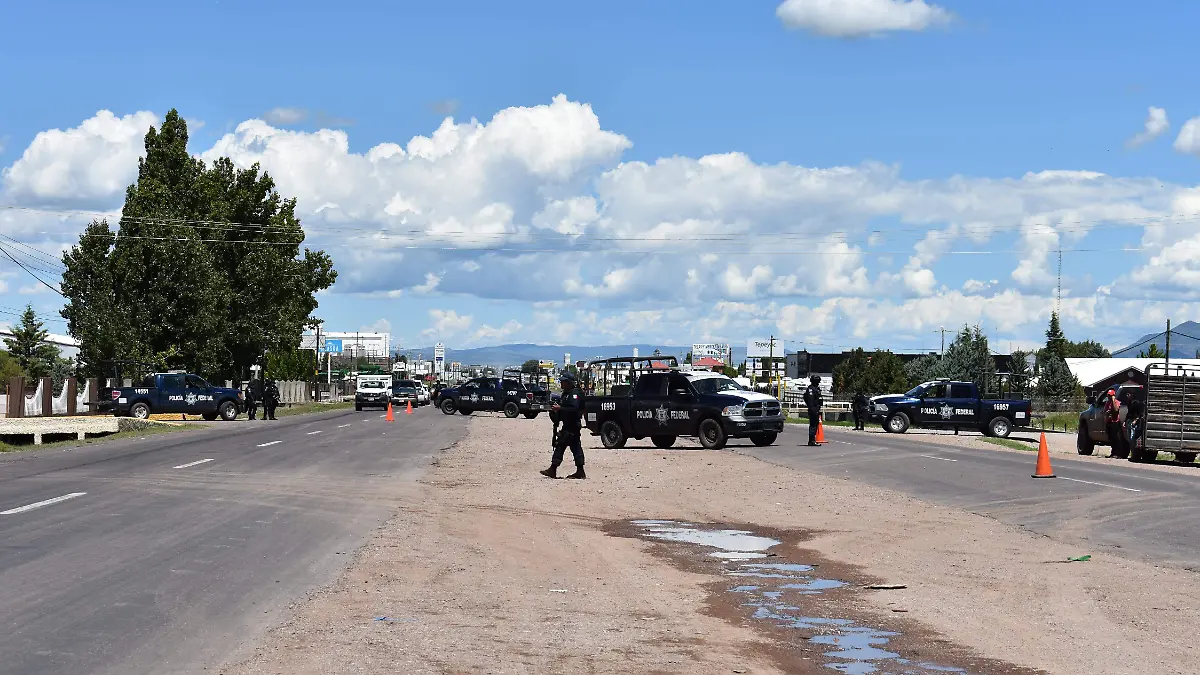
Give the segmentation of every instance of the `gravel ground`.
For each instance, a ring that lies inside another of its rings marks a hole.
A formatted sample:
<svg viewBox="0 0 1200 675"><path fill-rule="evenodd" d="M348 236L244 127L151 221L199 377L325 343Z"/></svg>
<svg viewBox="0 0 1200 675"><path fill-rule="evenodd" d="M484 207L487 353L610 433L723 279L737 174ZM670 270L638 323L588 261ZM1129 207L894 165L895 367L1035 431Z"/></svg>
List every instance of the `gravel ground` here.
<svg viewBox="0 0 1200 675"><path fill-rule="evenodd" d="M548 462L547 422L476 417L467 438L436 461L420 497L404 509L354 556L339 582L296 604L289 622L275 629L250 660L222 670L233 675L256 673L783 673L832 672L797 655L806 640L760 629L733 605L722 607L713 597L729 585L704 568L669 563L660 545L612 533L624 521L644 518L735 524L788 534L782 551L790 561L821 561L847 580L882 579L908 588L830 596L828 609L906 631L904 649L974 655L1013 665L1070 675L1198 672L1190 635L1200 616L1200 581L1195 574L1097 554L1087 563L1059 564L1078 551L974 515L856 483L779 468L736 453L640 447L609 452L587 438L589 481L551 481L536 474Z"/></svg>

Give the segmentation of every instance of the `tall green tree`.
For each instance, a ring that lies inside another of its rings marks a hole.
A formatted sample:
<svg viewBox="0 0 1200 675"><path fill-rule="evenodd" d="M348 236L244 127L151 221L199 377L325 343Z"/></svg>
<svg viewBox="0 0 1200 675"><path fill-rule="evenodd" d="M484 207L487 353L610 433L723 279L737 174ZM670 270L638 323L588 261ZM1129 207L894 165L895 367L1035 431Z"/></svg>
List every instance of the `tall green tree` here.
<svg viewBox="0 0 1200 675"><path fill-rule="evenodd" d="M314 377L317 367L316 352L308 350L280 348L268 351L266 355L266 378L285 381L308 381Z"/></svg>
<svg viewBox="0 0 1200 675"><path fill-rule="evenodd" d="M72 335L81 341L81 360L88 374L100 375L113 360L139 360L165 367L187 368L221 380L241 377L270 350L294 350L316 304L315 293L332 285L337 277L328 254L301 247L305 235L295 214L296 200L280 197L271 178L256 165L238 170L228 158L219 158L211 166L187 153L188 128L176 110L169 111L160 129L151 128L145 136L146 156L140 161L137 181L128 187L118 232L113 233L105 222L92 223L72 250L65 255L64 293L69 301L63 312Z"/></svg>
<svg viewBox="0 0 1200 675"><path fill-rule="evenodd" d="M986 388L995 370L995 365L987 339L980 326L964 326L942 356L930 355L921 357L910 362L905 369L911 384L917 384L939 378L947 378L952 380L973 382L981 388Z"/></svg>
<svg viewBox="0 0 1200 675"><path fill-rule="evenodd" d="M889 351L877 350L869 354L860 347L851 352L849 356L834 368L833 375L834 393L843 395L861 392L865 394L897 393L908 389L908 378L904 364L898 356Z"/></svg>
<svg viewBox="0 0 1200 675"><path fill-rule="evenodd" d="M1111 352L1101 344L1092 340L1087 340L1080 342L1067 341L1065 353L1065 358L1111 358Z"/></svg>
<svg viewBox="0 0 1200 675"><path fill-rule="evenodd" d="M521 369L522 372L528 374L537 374L540 370L540 360L536 359L529 359L522 364Z"/></svg>
<svg viewBox="0 0 1200 675"><path fill-rule="evenodd" d="M1030 359L1031 353L1023 350L1016 350L1011 353L1010 357L1012 363L1010 371L1013 376L1010 380L1009 385L1011 391L1019 393L1029 393L1033 373L1033 369L1030 364Z"/></svg>
<svg viewBox="0 0 1200 675"><path fill-rule="evenodd" d="M1164 358L1163 351L1158 348L1157 344L1151 343L1148 350L1144 350L1140 351L1138 357L1141 358Z"/></svg>
<svg viewBox="0 0 1200 675"><path fill-rule="evenodd" d="M49 376L59 356L59 349L48 341L48 331L43 328L43 323L39 320L31 305L27 305L21 316L20 322L11 328L12 337L3 339L9 354L16 362L25 377L34 378Z"/></svg>
<svg viewBox="0 0 1200 675"><path fill-rule="evenodd" d="M1069 342L1066 338L1060 324L1060 320L1057 312L1053 312L1046 333L1046 344L1045 349L1049 354L1053 354L1059 358L1067 358L1068 354Z"/></svg>
<svg viewBox="0 0 1200 675"><path fill-rule="evenodd" d="M23 376L23 372L19 363L6 351L0 349L0 388L6 387L9 380L15 377Z"/></svg>

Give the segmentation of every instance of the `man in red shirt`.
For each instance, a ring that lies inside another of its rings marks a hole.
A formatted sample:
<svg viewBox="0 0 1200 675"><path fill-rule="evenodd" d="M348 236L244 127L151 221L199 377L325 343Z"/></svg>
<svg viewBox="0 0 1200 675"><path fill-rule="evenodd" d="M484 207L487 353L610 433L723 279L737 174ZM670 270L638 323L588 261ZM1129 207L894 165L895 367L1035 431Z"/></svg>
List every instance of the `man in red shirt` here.
<svg viewBox="0 0 1200 675"><path fill-rule="evenodd" d="M1106 429L1106 435L1109 441L1111 449L1111 457L1123 459L1128 458L1129 450L1120 416L1121 405L1113 389L1109 389L1106 393L1103 409Z"/></svg>

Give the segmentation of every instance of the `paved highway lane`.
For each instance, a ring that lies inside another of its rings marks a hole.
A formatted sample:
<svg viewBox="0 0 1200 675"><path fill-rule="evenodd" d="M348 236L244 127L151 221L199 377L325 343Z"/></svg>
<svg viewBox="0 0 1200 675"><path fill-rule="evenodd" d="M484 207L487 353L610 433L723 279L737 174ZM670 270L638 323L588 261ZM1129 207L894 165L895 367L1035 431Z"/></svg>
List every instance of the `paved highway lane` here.
<svg viewBox="0 0 1200 675"><path fill-rule="evenodd" d="M922 441L918 436L852 431L829 427L825 432L829 443L819 448L807 447L806 428L789 427L774 446L766 448L738 447L737 451L780 465L846 478L901 492L927 501L957 507L1080 546L1080 553L1110 552L1152 562L1200 570L1200 488L1200 473L1193 475L1152 470L1129 464L1105 464L1052 457L1057 479L1032 479L1035 454L963 448Z"/></svg>
<svg viewBox="0 0 1200 675"><path fill-rule="evenodd" d="M237 422L191 431L101 444L65 452L50 449L0 456L0 661L5 675L75 672L98 673L195 673L218 666L246 647L279 617L279 611L309 588L331 581L365 537L414 496L416 483L435 453L460 439L467 421L426 408L387 424L378 413L349 411L285 418L275 422Z"/></svg>

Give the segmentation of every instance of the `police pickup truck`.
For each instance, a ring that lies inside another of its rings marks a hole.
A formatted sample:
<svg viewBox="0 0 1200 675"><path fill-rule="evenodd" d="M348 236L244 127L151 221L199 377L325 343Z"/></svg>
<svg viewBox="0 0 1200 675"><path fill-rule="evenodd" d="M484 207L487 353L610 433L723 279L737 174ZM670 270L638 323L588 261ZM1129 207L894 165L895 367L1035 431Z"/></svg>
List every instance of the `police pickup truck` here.
<svg viewBox="0 0 1200 675"><path fill-rule="evenodd" d="M975 383L944 380L922 383L905 393L871 397L868 408L868 418L882 422L883 428L889 433L904 433L911 427L944 428L974 428L989 436L1006 438L1014 427L1028 427L1031 419L1031 401L1018 399L982 399Z"/></svg>
<svg viewBox="0 0 1200 675"><path fill-rule="evenodd" d="M463 415L469 415L475 412L503 412L506 417L513 418L523 415L527 418L535 418L540 412L549 410L549 400L539 400L537 395L524 386L519 379L486 377L472 379L458 386L442 389L439 395L438 405L444 414L452 415L456 412Z"/></svg>
<svg viewBox="0 0 1200 675"><path fill-rule="evenodd" d="M599 435L606 448L622 448L629 438L640 440L648 436L657 448L670 448L680 436L697 438L705 449L721 449L730 438L748 438L757 446L768 446L774 443L785 424L781 406L777 398L748 390L722 374L704 372L652 371L638 375L633 384L615 385L607 395L585 397L585 424L592 435Z"/></svg>
<svg viewBox="0 0 1200 675"><path fill-rule="evenodd" d="M233 421L245 406L240 390L213 386L197 375L180 373L159 373L147 377L140 386L119 388L111 390L112 408L114 415L146 419L151 413L179 413L200 415L206 420L215 420L219 417L226 421Z"/></svg>

